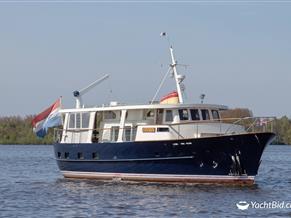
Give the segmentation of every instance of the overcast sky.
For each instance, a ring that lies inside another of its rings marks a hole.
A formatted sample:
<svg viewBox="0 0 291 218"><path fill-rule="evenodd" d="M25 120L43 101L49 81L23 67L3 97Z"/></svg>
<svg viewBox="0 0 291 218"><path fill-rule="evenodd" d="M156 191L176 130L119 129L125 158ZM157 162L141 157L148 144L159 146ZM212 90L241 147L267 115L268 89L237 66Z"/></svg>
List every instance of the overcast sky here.
<svg viewBox="0 0 291 218"><path fill-rule="evenodd" d="M1 99L0 116L13 115L25 115L38 113L56 100L59 96L63 96L64 108L74 107L73 90L82 88L107 72L112 77L84 96L84 102L89 105L99 105L114 100L125 103L146 103L151 100L162 78L167 71L170 58L167 41L159 36L161 31L167 32L174 47L177 61L190 66L179 68L180 73L186 75L186 87L185 102L190 103L198 103L201 92L206 94L205 103L223 104L232 107L248 107L258 116L291 116L291 2L283 3L210 3L144 3L138 2L132 3L64 2L17 2L9 3L0 1L0 83ZM158 98L175 89L173 80L168 78Z"/></svg>

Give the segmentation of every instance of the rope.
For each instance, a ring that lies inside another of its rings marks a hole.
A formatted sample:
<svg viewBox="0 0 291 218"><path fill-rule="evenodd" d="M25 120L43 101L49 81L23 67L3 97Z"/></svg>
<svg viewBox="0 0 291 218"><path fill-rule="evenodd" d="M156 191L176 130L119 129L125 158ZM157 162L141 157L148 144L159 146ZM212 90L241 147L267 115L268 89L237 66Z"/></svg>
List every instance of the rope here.
<svg viewBox="0 0 291 218"><path fill-rule="evenodd" d="M161 88L164 83L167 76L172 68L170 67L169 66L168 70L164 76L160 84L159 85L159 86L151 102L152 105L153 103L156 98L156 97L158 94Z"/></svg>

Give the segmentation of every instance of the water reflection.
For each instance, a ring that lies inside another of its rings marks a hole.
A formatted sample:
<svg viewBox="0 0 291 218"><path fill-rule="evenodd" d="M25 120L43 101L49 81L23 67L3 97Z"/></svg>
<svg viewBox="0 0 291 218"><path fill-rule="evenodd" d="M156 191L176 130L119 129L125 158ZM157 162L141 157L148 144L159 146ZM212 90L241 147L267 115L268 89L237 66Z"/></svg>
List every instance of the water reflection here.
<svg viewBox="0 0 291 218"><path fill-rule="evenodd" d="M72 200L82 209L87 208L86 205L89 204L91 208L95 208L94 211L109 215L137 215L141 212L150 216L154 214L164 213L168 216L193 216L193 214L205 214L209 213L209 209L222 212L229 206L229 199L237 199L238 196L245 198L245 193L259 193L261 188L257 185L247 187L243 186L204 185L185 185L163 184L143 183L115 182L101 181L73 179L58 179L55 184L68 195L67 197ZM219 209L214 202L224 206ZM101 207L103 211L100 211Z"/></svg>

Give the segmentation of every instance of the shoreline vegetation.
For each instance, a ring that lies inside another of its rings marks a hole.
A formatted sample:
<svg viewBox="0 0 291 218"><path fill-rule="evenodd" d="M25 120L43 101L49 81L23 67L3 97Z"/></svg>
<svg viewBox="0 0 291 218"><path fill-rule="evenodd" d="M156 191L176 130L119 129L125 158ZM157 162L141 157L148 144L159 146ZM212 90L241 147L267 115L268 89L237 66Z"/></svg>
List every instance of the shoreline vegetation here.
<svg viewBox="0 0 291 218"><path fill-rule="evenodd" d="M42 139L37 137L32 130L32 120L34 117L34 115L29 115L24 117L18 116L14 116L0 117L0 144L7 145L11 144L15 145L19 144L26 145L38 145L53 144L53 131L54 130L50 129L47 135Z"/></svg>
<svg viewBox="0 0 291 218"><path fill-rule="evenodd" d="M12 116L0 117L0 144L7 145L15 145L19 144L26 145L50 145L54 143L53 136L53 129L49 130L47 135L42 139L37 137L33 132L31 122L34 116L35 115L29 115L24 117L18 116ZM282 118L277 118L276 123L276 127L274 130L277 135L277 137L273 143L274 144L287 145L291 145L291 120L286 116L280 117Z"/></svg>

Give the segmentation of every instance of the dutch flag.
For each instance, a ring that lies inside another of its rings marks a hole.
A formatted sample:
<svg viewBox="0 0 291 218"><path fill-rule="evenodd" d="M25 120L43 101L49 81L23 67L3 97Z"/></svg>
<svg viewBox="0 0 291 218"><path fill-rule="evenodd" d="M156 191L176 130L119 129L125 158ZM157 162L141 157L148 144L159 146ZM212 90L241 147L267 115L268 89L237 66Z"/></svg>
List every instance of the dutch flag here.
<svg viewBox="0 0 291 218"><path fill-rule="evenodd" d="M33 120L32 121L33 131L38 137L42 138L47 134L48 128L62 125L63 121L62 122L62 117L59 111L61 108L61 98L60 98L55 102L48 108L39 114L35 116Z"/></svg>

